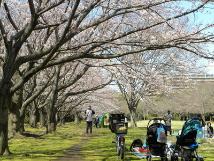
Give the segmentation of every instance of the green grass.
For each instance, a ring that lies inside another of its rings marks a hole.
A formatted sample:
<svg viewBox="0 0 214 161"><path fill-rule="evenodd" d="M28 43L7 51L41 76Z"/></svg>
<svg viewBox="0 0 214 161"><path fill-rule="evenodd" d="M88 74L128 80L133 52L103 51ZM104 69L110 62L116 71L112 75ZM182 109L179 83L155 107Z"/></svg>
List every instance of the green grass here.
<svg viewBox="0 0 214 161"><path fill-rule="evenodd" d="M83 152L82 154L86 161L115 161L119 160L117 156L116 155L115 148L114 144L111 143L114 138L114 134L109 133L109 129L99 129L95 132L99 134L98 135L97 137L93 137L83 147ZM139 121L138 124L139 128L129 128L128 134L126 137L126 148L127 150L125 160L128 161L138 161L141 159L139 159L130 153L129 150L130 145L134 139L141 138L139 139L145 140L146 136L146 128L148 121ZM201 140L201 144L202 143L199 147L198 152L200 155L204 156L206 161L213 161L214 159L214 139L207 139L205 140ZM180 121L173 121L172 126L172 128L176 131L177 131L182 128L182 126L184 122ZM168 141L175 143L177 137L173 136L168 136Z"/></svg>
<svg viewBox="0 0 214 161"><path fill-rule="evenodd" d="M115 161L119 160L116 154L115 146L112 142L114 139L115 134L112 134L108 128L104 129L93 129L93 133L91 136L85 137L83 133L85 129L85 124L77 125L70 123L62 127L59 127L56 133L52 134L45 135L41 137L37 138L25 137L17 135L15 138L10 140L10 149L14 154L8 157L4 157L0 158L0 160L6 161L10 160L19 161L46 161L53 160L58 157L62 156L64 151L70 147L77 144L81 143L81 151L79 154L83 161ZM146 131L146 126L148 121L138 121L139 128L130 128L126 137L126 150L127 148L126 157L125 161L135 161L140 160L129 152L128 153L130 144L134 139L139 138L143 140L145 139ZM199 148L199 154L200 154L206 157L206 161L214 161L214 139L207 139L205 140L201 140L201 145ZM172 128L176 130L181 128L184 122L177 121L173 121ZM41 133L40 129L26 129L33 131L35 133ZM168 140L175 142L175 136L169 136ZM84 138L84 141L81 141L81 138Z"/></svg>
<svg viewBox="0 0 214 161"><path fill-rule="evenodd" d="M11 160L18 161L45 161L52 160L58 157L63 155L64 150L65 150L73 145L78 143L83 132L82 128L80 128L74 124L68 124L66 125L58 128L57 132L53 134L44 135L40 137L36 138L30 137L26 137L19 135L9 141L9 145L10 149L13 154L11 156L5 157L0 158L0 160L5 161ZM34 133L39 134L45 130L46 129L37 129L27 128L27 131L33 132Z"/></svg>
<svg viewBox="0 0 214 161"><path fill-rule="evenodd" d="M178 130L176 129L181 129L184 123L184 121L172 121L172 129ZM141 120L143 121L138 121L137 124L138 127L147 127L148 121L149 120Z"/></svg>

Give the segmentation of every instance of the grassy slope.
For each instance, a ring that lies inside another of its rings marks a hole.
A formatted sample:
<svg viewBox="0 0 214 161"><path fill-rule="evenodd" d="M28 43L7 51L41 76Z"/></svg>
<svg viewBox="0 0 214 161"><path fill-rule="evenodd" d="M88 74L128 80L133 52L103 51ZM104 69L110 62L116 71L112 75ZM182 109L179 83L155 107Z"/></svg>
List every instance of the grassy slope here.
<svg viewBox="0 0 214 161"><path fill-rule="evenodd" d="M64 150L79 142L83 133L85 125L83 124L77 126L73 124L67 124L66 126L60 127L56 133L52 134L46 135L40 138L29 138L18 136L10 141L10 149L15 154L8 158L3 158L3 161L10 160L21 161L19 160L28 161L45 161L52 160L58 156L62 155ZM113 134L107 129L94 129L94 134L88 137L88 140L82 145L80 154L83 160L90 161L117 161L118 159L116 155L114 144L111 142L114 138L114 134ZM128 135L126 137L126 148L129 149L130 144L134 139L139 138L143 140L145 139L146 129L145 127L148 121L142 121L137 124L142 127L139 128L129 129ZM205 161L213 161L214 157L213 150L214 152L214 139L210 140L202 141L204 143L199 148L200 154L207 157ZM133 155L127 152L126 155L126 161L131 160L133 161L140 160ZM173 122L173 128L178 129L182 127L182 122ZM175 136L167 138L172 142L175 141ZM33 132L39 132L38 130Z"/></svg>

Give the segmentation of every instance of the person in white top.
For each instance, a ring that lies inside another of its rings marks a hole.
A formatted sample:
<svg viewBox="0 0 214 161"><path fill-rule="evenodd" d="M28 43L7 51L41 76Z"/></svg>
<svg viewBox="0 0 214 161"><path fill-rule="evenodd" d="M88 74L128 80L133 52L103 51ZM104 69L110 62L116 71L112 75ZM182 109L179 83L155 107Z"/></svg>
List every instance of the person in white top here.
<svg viewBox="0 0 214 161"><path fill-rule="evenodd" d="M164 119L166 123L166 127L167 131L171 132L170 133L170 135L172 135L171 122L173 117L169 110L168 109L166 116L165 114Z"/></svg>
<svg viewBox="0 0 214 161"><path fill-rule="evenodd" d="M91 134L92 132L92 127L93 115L95 114L94 110L91 109L91 106L89 106L85 113L86 115L86 133L90 132Z"/></svg>

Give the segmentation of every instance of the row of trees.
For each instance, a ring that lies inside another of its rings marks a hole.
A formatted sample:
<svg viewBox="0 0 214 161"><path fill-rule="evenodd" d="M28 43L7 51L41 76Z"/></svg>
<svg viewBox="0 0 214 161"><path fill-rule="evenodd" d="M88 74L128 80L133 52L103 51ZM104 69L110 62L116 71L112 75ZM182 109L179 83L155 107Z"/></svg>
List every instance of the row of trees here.
<svg viewBox="0 0 214 161"><path fill-rule="evenodd" d="M211 81L212 82L206 81L202 82L197 82L194 86L190 86L185 88L177 88L171 92L166 95L158 95L150 97L146 97L144 100L139 103L137 114L138 119L148 119L149 116L164 116L164 115L168 109L169 110L173 113L174 113L174 119L183 119L188 117L192 115L200 114L208 120L212 120L213 110L213 101L214 87L213 89L214 83Z"/></svg>
<svg viewBox="0 0 214 161"><path fill-rule="evenodd" d="M56 114L61 120L70 112L94 100L92 93L95 90L103 88L111 82L113 77L126 98L129 109L133 117L136 108L139 101L139 97L156 94L162 91L166 91L162 79L159 79L163 73L175 73L188 66L185 62L186 58L192 58L192 55L200 55L201 57L213 59L212 54L200 45L203 44L213 42L213 34L205 31L208 31L212 24L206 26L200 27L195 26L189 29L187 16L197 11L202 10L210 1L193 2L190 8L182 7L182 3L177 1L159 0L153 1L145 0L31 0L0 0L0 51L1 69L0 92L0 155L6 154L10 154L8 143L8 120L10 120L14 132L24 132L24 119L26 115L26 111L32 115L31 121L35 120L34 116L36 109L40 109L41 114L40 118L44 118L43 114L46 113L47 119L47 132L51 132L56 130ZM127 90L132 93L128 99ZM93 96L97 98L97 93ZM175 70L175 66L179 67Z"/></svg>

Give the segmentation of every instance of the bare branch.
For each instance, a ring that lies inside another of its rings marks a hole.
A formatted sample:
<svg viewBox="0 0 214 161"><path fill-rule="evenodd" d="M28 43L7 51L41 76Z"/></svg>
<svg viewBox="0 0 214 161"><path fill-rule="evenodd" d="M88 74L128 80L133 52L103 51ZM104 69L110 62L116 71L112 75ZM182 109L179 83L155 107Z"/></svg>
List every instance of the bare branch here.
<svg viewBox="0 0 214 161"><path fill-rule="evenodd" d="M10 11L6 3L4 3L4 7L9 21L15 30L18 31L18 27L17 26L13 20L11 16Z"/></svg>
<svg viewBox="0 0 214 161"><path fill-rule="evenodd" d="M3 24L1 18L0 21L0 28L1 34L3 38L6 49L9 50L9 42L8 41L6 32Z"/></svg>
<svg viewBox="0 0 214 161"><path fill-rule="evenodd" d="M28 2L30 10L32 17L34 17L36 13L35 14L35 9L34 5L33 0L28 0Z"/></svg>
<svg viewBox="0 0 214 161"><path fill-rule="evenodd" d="M84 74L88 71L89 67L90 66L86 66L82 69L84 70L80 70L82 71L78 73L75 77L76 78L72 78L74 79L68 83L64 85L62 85L58 87L58 91L62 90L72 85L78 81L78 80L82 78Z"/></svg>
<svg viewBox="0 0 214 161"><path fill-rule="evenodd" d="M45 8L39 12L38 11L38 15L41 15L46 12L60 5L64 2L66 1L64 0L59 1L58 3L52 4L52 5ZM47 3L46 2L46 4L47 4Z"/></svg>
<svg viewBox="0 0 214 161"><path fill-rule="evenodd" d="M40 95L41 95L48 86L51 80L50 78L45 85L40 89L36 92L23 103L22 108L25 108L33 101Z"/></svg>
<svg viewBox="0 0 214 161"><path fill-rule="evenodd" d="M106 86L110 84L112 80L111 78L107 83L99 85L98 86L83 90L75 92L69 92L65 94L68 96L72 96L85 93L93 91L104 88Z"/></svg>
<svg viewBox="0 0 214 161"><path fill-rule="evenodd" d="M76 0L73 8L68 20L68 22L64 30L60 40L59 43L60 44L63 42L65 37L68 32L70 27L75 14L80 2L80 0Z"/></svg>

